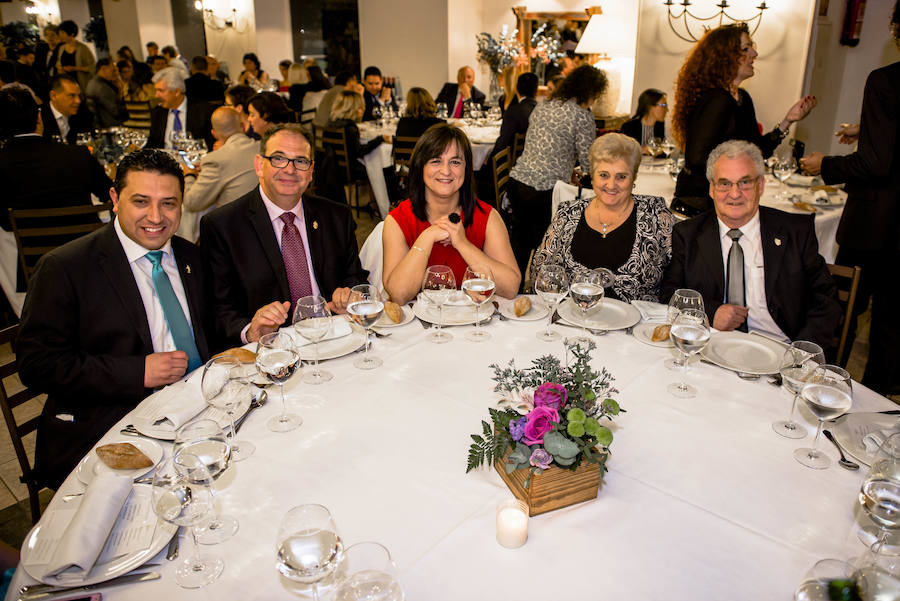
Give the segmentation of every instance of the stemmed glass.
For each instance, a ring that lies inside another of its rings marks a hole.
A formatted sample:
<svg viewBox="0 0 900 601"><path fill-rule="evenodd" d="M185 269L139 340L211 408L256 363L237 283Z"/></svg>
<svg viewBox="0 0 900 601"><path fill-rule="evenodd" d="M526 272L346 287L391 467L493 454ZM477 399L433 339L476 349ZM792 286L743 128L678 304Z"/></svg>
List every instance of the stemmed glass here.
<svg viewBox="0 0 900 601"><path fill-rule="evenodd" d="M773 169L773 173L775 176L781 183L782 192L780 194L780 199L787 199L788 195L786 190L784 189L786 185L785 183L796 170L796 161L791 157L779 158L774 162Z"/></svg>
<svg viewBox="0 0 900 601"><path fill-rule="evenodd" d="M806 431L801 425L793 421L793 417L799 394L804 384L818 366L824 363L824 354L822 348L815 343L804 341L794 341L785 352L782 359L780 370L783 386L792 394L793 399L788 420L773 422L772 427L775 432L785 437L793 439L800 439L806 437Z"/></svg>
<svg viewBox="0 0 900 601"><path fill-rule="evenodd" d="M364 355L356 359L353 364L357 368L366 370L377 368L383 364L382 359L369 354L369 337L371 333L371 327L376 323L383 313L384 305L377 287L365 284L352 287L346 310L353 320L366 329L366 345Z"/></svg>
<svg viewBox="0 0 900 601"><path fill-rule="evenodd" d="M256 366L259 373L270 381L279 385L282 403L282 411L280 415L270 418L267 423L268 430L275 432L287 432L297 428L302 424L302 418L295 414L287 412L284 396L283 385L295 372L300 371L301 359L292 339L289 335L283 332L276 331L261 336L258 343L256 359Z"/></svg>
<svg viewBox="0 0 900 601"><path fill-rule="evenodd" d="M848 411L852 404L852 393L850 375L840 367L829 365L823 365L817 367L804 383L800 395L818 420L818 427L812 448L801 447L794 451L794 456L797 461L806 466L815 469L827 469L831 464L831 460L823 453L817 449L817 442L823 426L824 421L831 420Z"/></svg>
<svg viewBox="0 0 900 601"><path fill-rule="evenodd" d="M437 118L444 119L448 119L448 108L446 103L441 102L436 104L436 114Z"/></svg>
<svg viewBox="0 0 900 601"><path fill-rule="evenodd" d="M376 122L376 126L380 128L383 127L384 123L382 117L382 110L379 105L375 104L372 109L372 117Z"/></svg>
<svg viewBox="0 0 900 601"><path fill-rule="evenodd" d="M231 460L240 461L251 456L255 450L255 446L252 442L236 440L234 413L242 398L250 396L249 385L245 377L243 364L235 357L224 355L212 358L204 368L201 383L201 391L207 403L215 407L225 410L230 419L231 425L231 439L230 444Z"/></svg>
<svg viewBox="0 0 900 601"><path fill-rule="evenodd" d="M667 158L670 157L671 153L676 149L676 146L670 139L666 138L661 141L660 145L660 149Z"/></svg>
<svg viewBox="0 0 900 601"><path fill-rule="evenodd" d="M218 423L211 419L201 419L186 424L177 431L173 444L174 469L187 472L195 460L200 461L206 470L189 472L192 477L208 476L208 480L197 483L209 485L211 497L214 495L212 488L213 480L219 477L227 468L231 452L226 436ZM213 506L210 510L210 519L199 532L197 538L202 544L216 544L227 540L237 532L239 527L237 519L232 516L218 514ZM181 458L188 457L189 461Z"/></svg>
<svg viewBox="0 0 900 601"><path fill-rule="evenodd" d="M494 277L489 266L482 264L475 264L467 267L461 287L475 307L475 330L467 333L466 338L472 341L479 342L491 339L491 334L480 328L480 307L493 298L495 287Z"/></svg>
<svg viewBox="0 0 900 601"><path fill-rule="evenodd" d="M331 514L324 506L316 504L305 504L290 509L281 521L276 542L276 567L282 575L293 581L312 585L313 600L318 601L318 582L333 573L343 559L344 547Z"/></svg>
<svg viewBox="0 0 900 601"><path fill-rule="evenodd" d="M696 396L697 390L685 382L689 355L700 352L708 343L710 338L710 329L707 315L704 310L692 309L681 310L670 328L670 337L674 345L684 356L682 382L670 384L667 389L670 394L680 398L692 398Z"/></svg>
<svg viewBox="0 0 900 601"><path fill-rule="evenodd" d="M446 343L454 337L450 334L442 330L443 319L442 315L443 307L450 295L456 288L455 276L451 268L445 265L433 265L426 268L422 286L423 293L430 302L438 307L439 317L436 330L429 334L426 339L434 343Z"/></svg>
<svg viewBox="0 0 900 601"><path fill-rule="evenodd" d="M318 385L333 379L333 373L319 369L319 357L318 344L330 331L332 324L332 316L327 306L327 302L322 296L306 296L297 300L293 317L293 328L300 336L314 343L314 370L305 372L303 381L311 384Z"/></svg>
<svg viewBox="0 0 900 601"><path fill-rule="evenodd" d="M667 170L669 174L673 181L677 183L678 177L684 166L684 158L679 157L670 159L667 164Z"/></svg>
<svg viewBox="0 0 900 601"><path fill-rule="evenodd" d="M660 147L662 142L661 138L653 137L648 141L647 146L650 153L650 158L655 159L660 151Z"/></svg>
<svg viewBox="0 0 900 601"><path fill-rule="evenodd" d="M582 310L582 327L583 331L580 341L589 342L587 327L587 312L602 301L607 286L611 285L614 280L614 276L610 270L603 268L578 273L572 278L569 289L569 293L574 303Z"/></svg>
<svg viewBox="0 0 900 601"><path fill-rule="evenodd" d="M549 311L548 323L546 330L536 333L537 338L546 342L551 342L557 340L561 337L559 333L551 330L552 321L559 304L567 296L569 284L568 278L563 267L555 264L546 264L539 270L535 279L534 289L547 306Z"/></svg>
<svg viewBox="0 0 900 601"><path fill-rule="evenodd" d="M176 470L173 459L168 459L153 475L151 496L153 510L159 518L179 526L189 527L194 543L194 554L179 564L175 572L175 582L183 588L199 588L214 581L223 572L224 562L220 557L200 557L196 528L211 512L213 503L211 492L207 483L210 477L203 463L196 457L186 453L180 457L182 468Z"/></svg>
<svg viewBox="0 0 900 601"><path fill-rule="evenodd" d="M829 588L829 583L836 580L849 582L852 578L853 567L846 562L835 559L822 559L815 564L806 574L803 581L796 591L794 597L795 601L830 601Z"/></svg>
<svg viewBox="0 0 900 601"><path fill-rule="evenodd" d="M876 528L866 527L859 536L874 537L876 541L871 547L873 557L866 563L877 563L879 555L883 553L893 555L897 552L893 547L890 554L885 551L885 546L895 547L889 541L891 532L900 532L900 510L897 505L900 498L900 433L895 433L886 439L874 456L871 467L862 486L858 499L861 507L875 524Z"/></svg>
<svg viewBox="0 0 900 601"><path fill-rule="evenodd" d="M691 289L678 289L673 293L668 305L667 322L671 327L680 312L687 309L705 310L703 299L700 293ZM683 357L679 355L676 359L667 359L664 364L667 369L672 370L686 370Z"/></svg>
<svg viewBox="0 0 900 601"><path fill-rule="evenodd" d="M336 589L333 597L334 601L366 601L370 600L389 601L403 601L404 593L397 579L397 567L386 547L376 542L360 542L349 547L345 550L343 559L335 574Z"/></svg>

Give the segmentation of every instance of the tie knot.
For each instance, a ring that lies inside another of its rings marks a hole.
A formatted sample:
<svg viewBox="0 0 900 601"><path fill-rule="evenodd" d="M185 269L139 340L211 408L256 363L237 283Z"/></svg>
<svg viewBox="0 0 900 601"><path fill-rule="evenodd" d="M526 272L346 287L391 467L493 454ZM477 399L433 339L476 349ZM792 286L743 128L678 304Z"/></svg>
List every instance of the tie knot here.
<svg viewBox="0 0 900 601"><path fill-rule="evenodd" d="M151 263L154 268L160 266L163 252L164 251L158 250L154 251L148 251L145 255Z"/></svg>
<svg viewBox="0 0 900 601"><path fill-rule="evenodd" d="M728 237L730 237L733 241L737 241L742 235L742 232L738 229L730 229L727 233Z"/></svg>
<svg viewBox="0 0 900 601"><path fill-rule="evenodd" d="M289 212L284 212L279 218L284 222L285 225L292 225L296 217L295 213Z"/></svg>
<svg viewBox="0 0 900 601"><path fill-rule="evenodd" d="M173 113L177 116L179 113L180 112L179 109L172 109Z"/></svg>

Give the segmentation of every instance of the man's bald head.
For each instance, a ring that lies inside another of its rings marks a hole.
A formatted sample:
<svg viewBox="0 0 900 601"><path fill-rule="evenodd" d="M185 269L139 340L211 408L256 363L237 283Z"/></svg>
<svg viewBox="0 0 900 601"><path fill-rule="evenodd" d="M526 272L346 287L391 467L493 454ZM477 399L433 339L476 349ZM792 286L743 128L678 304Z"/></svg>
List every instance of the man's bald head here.
<svg viewBox="0 0 900 601"><path fill-rule="evenodd" d="M243 132L240 115L237 111L230 107L220 107L213 112L211 116L211 122L213 134L218 140L225 141L232 135Z"/></svg>
<svg viewBox="0 0 900 601"><path fill-rule="evenodd" d="M474 78L475 76L474 71L471 67L467 66L462 66L459 70L457 74L457 81L459 85L465 84L471 87L474 83Z"/></svg>

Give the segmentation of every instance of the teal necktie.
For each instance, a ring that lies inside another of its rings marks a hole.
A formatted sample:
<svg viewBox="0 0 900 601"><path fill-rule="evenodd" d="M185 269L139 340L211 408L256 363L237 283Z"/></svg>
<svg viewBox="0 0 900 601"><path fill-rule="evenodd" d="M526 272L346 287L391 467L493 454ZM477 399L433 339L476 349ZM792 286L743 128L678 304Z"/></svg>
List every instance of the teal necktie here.
<svg viewBox="0 0 900 601"><path fill-rule="evenodd" d="M152 263L152 279L168 326L171 333L177 349L186 352L189 358L188 373L203 364L196 346L191 328L188 323L181 306L176 296L168 276L161 265L162 251L149 251L145 256Z"/></svg>

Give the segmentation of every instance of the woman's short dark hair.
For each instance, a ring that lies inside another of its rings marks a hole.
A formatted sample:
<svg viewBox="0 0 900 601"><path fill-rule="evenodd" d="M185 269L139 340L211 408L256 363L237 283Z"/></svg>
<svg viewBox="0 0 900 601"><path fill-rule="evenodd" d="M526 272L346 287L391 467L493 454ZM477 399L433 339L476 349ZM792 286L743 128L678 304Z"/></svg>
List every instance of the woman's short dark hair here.
<svg viewBox="0 0 900 601"><path fill-rule="evenodd" d="M589 65L583 65L574 69L558 86L549 99L565 101L573 99L579 104L583 104L598 98L607 88L607 77L602 71Z"/></svg>
<svg viewBox="0 0 900 601"><path fill-rule="evenodd" d="M325 75L321 68L317 65L313 65L307 68L307 71L311 85L308 91L318 91L330 89L332 87L331 83Z"/></svg>
<svg viewBox="0 0 900 601"><path fill-rule="evenodd" d="M436 105L434 100L430 94L426 89L419 87L412 87L407 94L407 99L406 116L411 118L422 119L436 116Z"/></svg>
<svg viewBox="0 0 900 601"><path fill-rule="evenodd" d="M126 44L118 49L116 53L118 58L133 61L135 60L134 52Z"/></svg>
<svg viewBox="0 0 900 601"><path fill-rule="evenodd" d="M257 56L253 53L247 53L243 55L242 62L249 60L254 63L255 67L256 67L257 71L261 70L261 64Z"/></svg>
<svg viewBox="0 0 900 601"><path fill-rule="evenodd" d="M656 105L666 94L662 91L654 88L650 88L642 92L639 97L636 111L632 119L637 119L642 118L648 114L652 107Z"/></svg>
<svg viewBox="0 0 900 601"><path fill-rule="evenodd" d="M162 175L172 175L178 180L180 191L184 193L184 175L177 161L167 152L157 149L141 149L123 156L117 167L114 188L118 196L127 184L127 175L131 172L153 172Z"/></svg>
<svg viewBox="0 0 900 601"><path fill-rule="evenodd" d="M288 123L294 121L293 113L280 95L274 92L260 92L251 98L248 104L254 108L264 120L273 123Z"/></svg>
<svg viewBox="0 0 900 601"><path fill-rule="evenodd" d="M138 61L132 64L134 69L133 78L134 82L141 86L143 86L151 83L153 74L152 68L146 63Z"/></svg>
<svg viewBox="0 0 900 601"><path fill-rule="evenodd" d="M251 99L256 95L256 91L250 86L241 84L230 87L226 92L226 95L231 98L233 104L241 107L244 113L248 113L248 106Z"/></svg>
<svg viewBox="0 0 900 601"><path fill-rule="evenodd" d="M473 185L473 170L471 145L467 136L461 129L446 123L439 123L428 128L419 139L412 153L409 171L409 181L410 199L414 215L421 221L428 222L427 210L426 189L424 178L424 169L429 160L440 157L454 142L465 159L465 174L463 184L459 191L459 203L463 213L463 222L465 226L471 225L477 204Z"/></svg>
<svg viewBox="0 0 900 601"><path fill-rule="evenodd" d="M61 31L72 37L76 37L78 33L78 25L74 21L70 20L64 20L59 25L59 31Z"/></svg>

